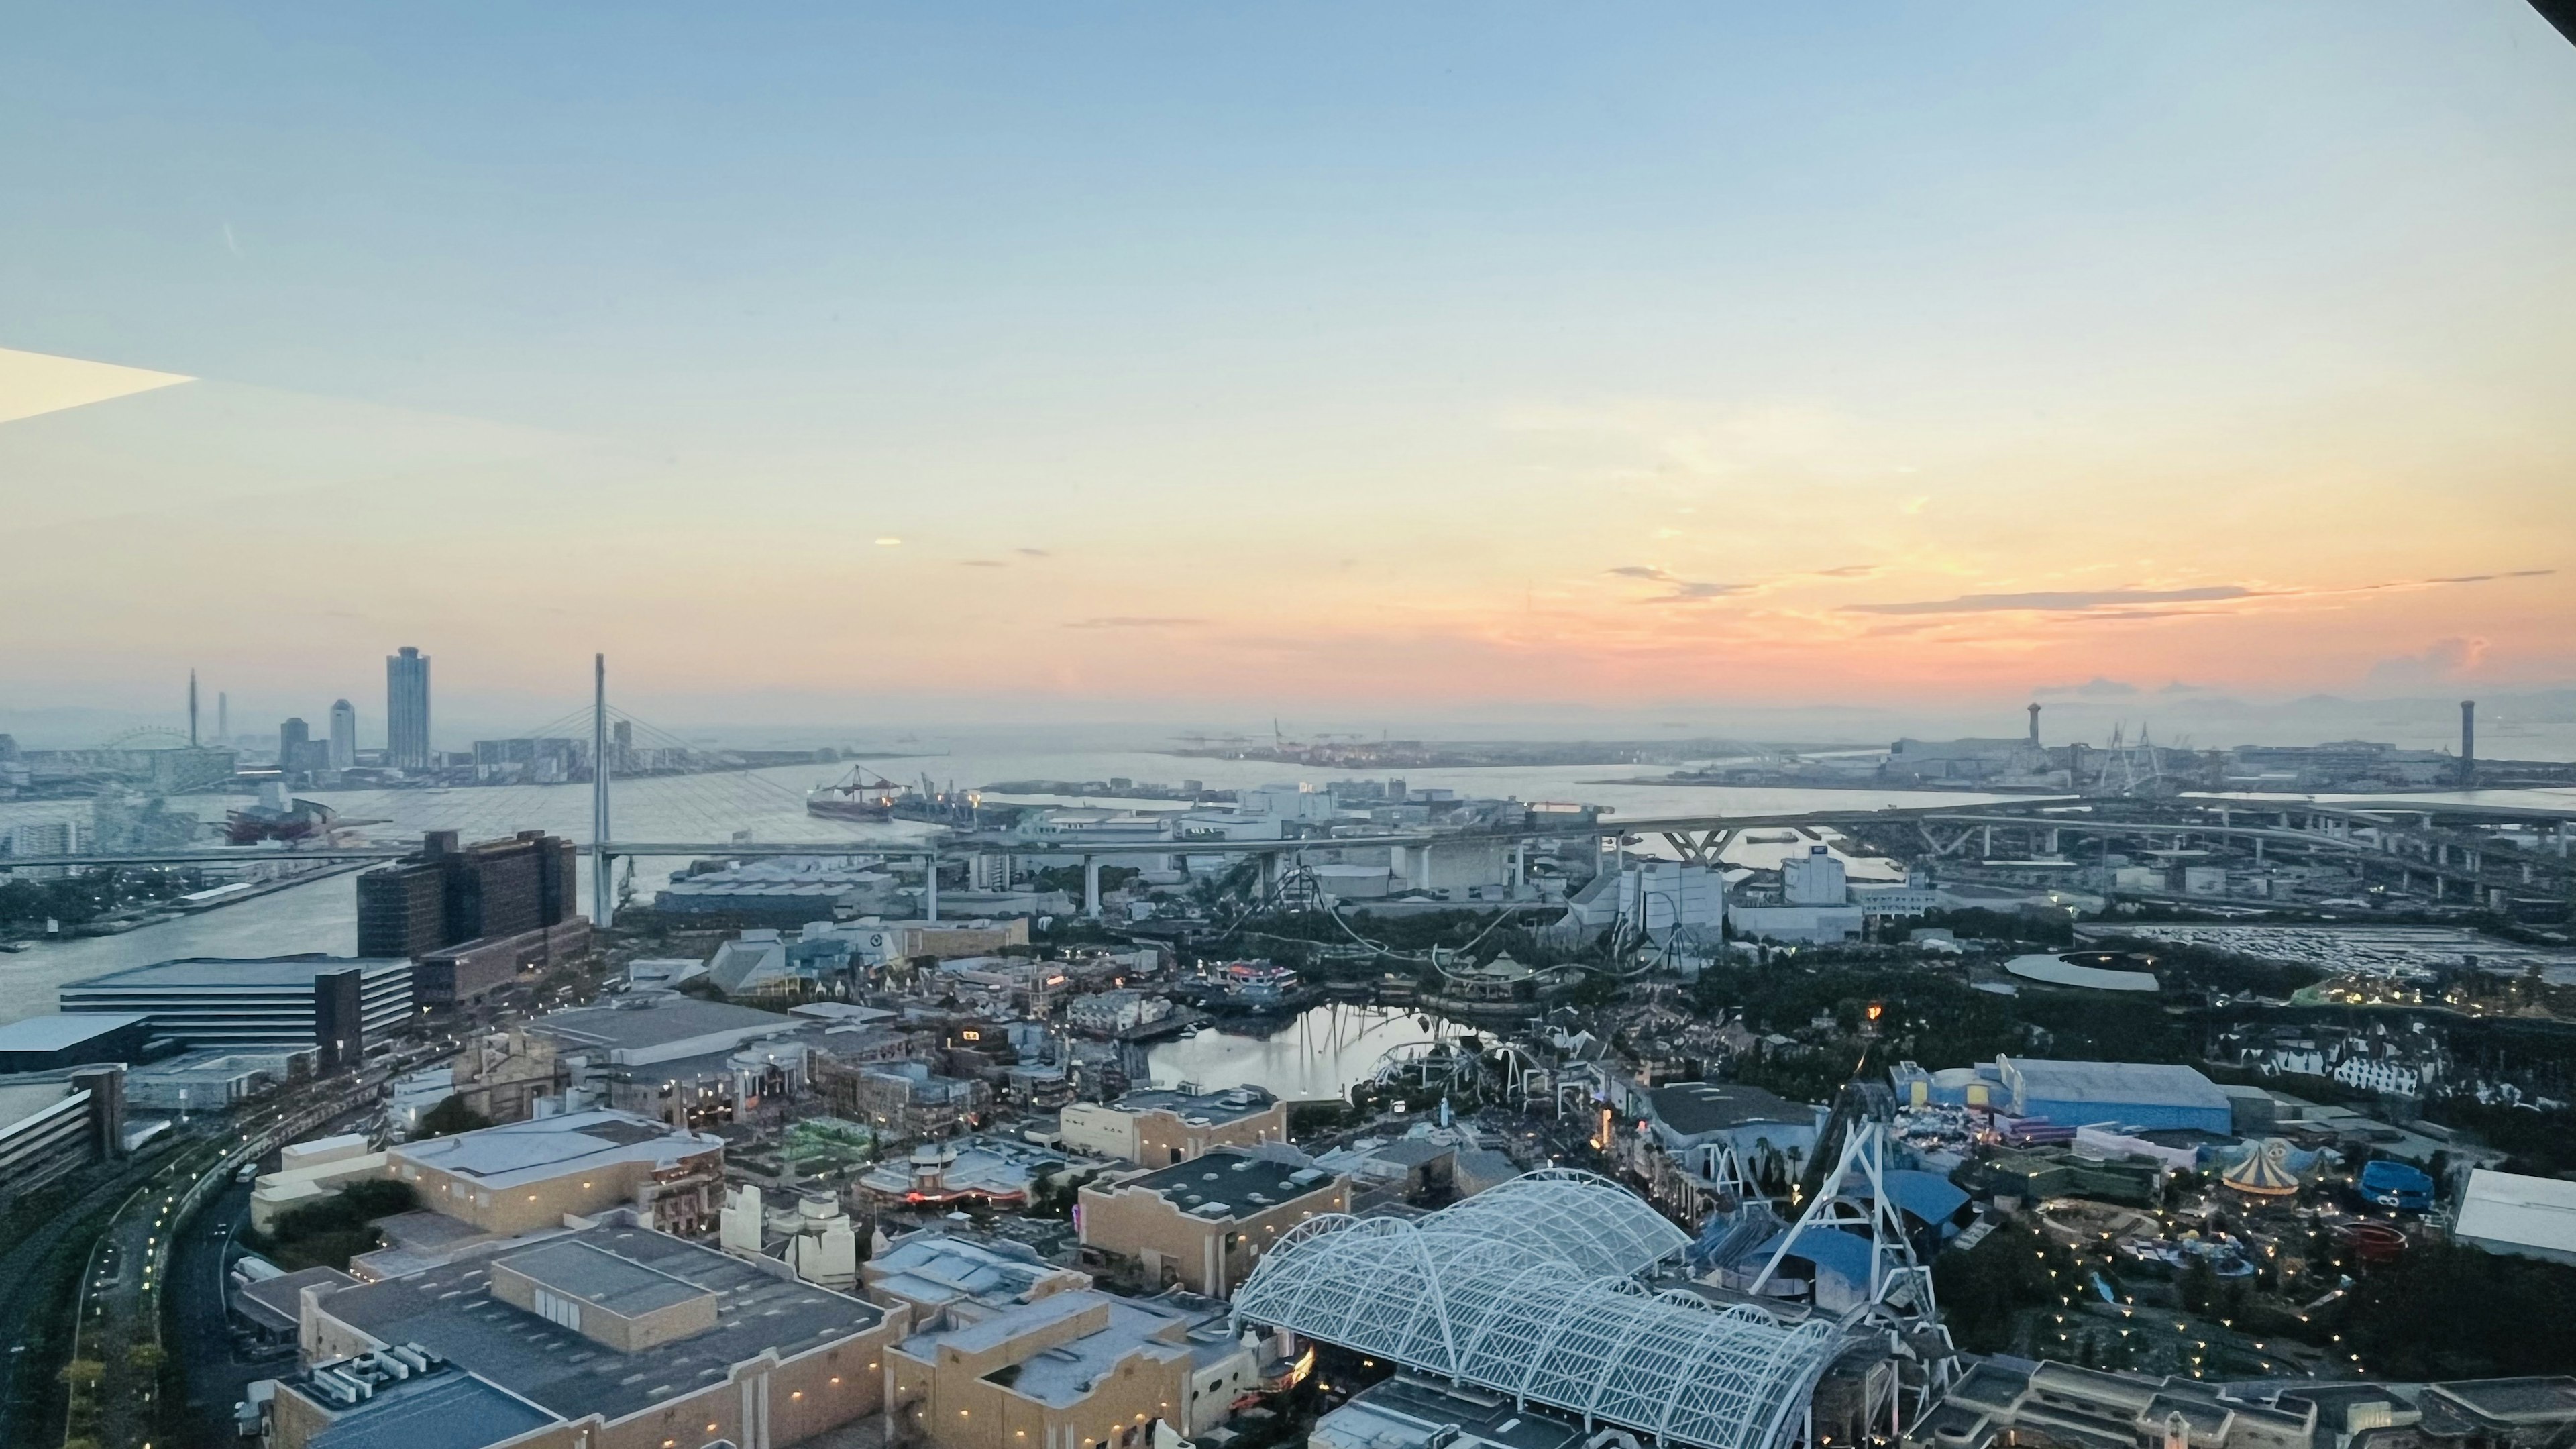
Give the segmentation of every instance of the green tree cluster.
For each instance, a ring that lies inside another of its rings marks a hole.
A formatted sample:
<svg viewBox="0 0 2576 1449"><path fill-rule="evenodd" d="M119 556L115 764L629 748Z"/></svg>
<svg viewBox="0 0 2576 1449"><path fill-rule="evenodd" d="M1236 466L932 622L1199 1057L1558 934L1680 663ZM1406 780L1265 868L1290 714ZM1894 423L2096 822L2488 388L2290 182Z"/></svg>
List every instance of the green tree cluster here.
<svg viewBox="0 0 2576 1449"><path fill-rule="evenodd" d="M2157 999L2031 992L2009 997L1978 991L1956 976L1915 966L1890 963L1761 968L1731 964L1709 969L1693 988L1694 1004L1705 1014L1740 1009L1750 1030L1793 1034L1805 1030L1817 1016L1831 1016L1840 1034L1858 1033L1870 1003L1880 1004L1877 1060L1911 1059L1934 1067L1966 1065L2010 1052L2132 1062L2185 1062L2197 1057L2197 1041L2182 1019L2167 1012Z"/></svg>
<svg viewBox="0 0 2576 1449"><path fill-rule="evenodd" d="M2420 1241L2395 1262L2369 1270L2349 1296L2340 1321L2345 1340L2370 1375L2396 1379L2431 1379L2565 1373L2576 1361L2576 1266L2487 1253L2481 1249Z"/></svg>
<svg viewBox="0 0 2576 1449"><path fill-rule="evenodd" d="M1079 900L1086 894L1084 867L1076 865L1044 868L1038 871L1035 879L1039 890L1063 891ZM1121 888L1141 875L1141 868L1103 865L1099 872L1101 889L1104 893Z"/></svg>
<svg viewBox="0 0 2576 1449"><path fill-rule="evenodd" d="M2036 1232L2016 1223L1999 1226L1972 1249L1943 1253L1933 1264L1934 1290L1955 1342L1963 1349L1979 1353L2008 1352L2013 1346L2016 1319L2023 1310L2057 1302L2070 1275L2078 1271L2075 1261Z"/></svg>
<svg viewBox="0 0 2576 1449"><path fill-rule="evenodd" d="M416 1136L423 1139L445 1136L492 1126L491 1119L467 1105L461 1096L451 1094L422 1116Z"/></svg>
<svg viewBox="0 0 2576 1449"><path fill-rule="evenodd" d="M201 879L196 872L105 868L50 880L11 879L0 883L0 929L23 934L40 931L47 919L69 926L84 925L122 907L164 900L199 887Z"/></svg>
<svg viewBox="0 0 2576 1449"><path fill-rule="evenodd" d="M386 1179L352 1183L331 1199L282 1212L266 1233L246 1233L243 1240L262 1255L288 1271L315 1266L328 1266L345 1270L351 1257L381 1246L381 1234L373 1225L376 1219L417 1208L418 1197L411 1185Z"/></svg>

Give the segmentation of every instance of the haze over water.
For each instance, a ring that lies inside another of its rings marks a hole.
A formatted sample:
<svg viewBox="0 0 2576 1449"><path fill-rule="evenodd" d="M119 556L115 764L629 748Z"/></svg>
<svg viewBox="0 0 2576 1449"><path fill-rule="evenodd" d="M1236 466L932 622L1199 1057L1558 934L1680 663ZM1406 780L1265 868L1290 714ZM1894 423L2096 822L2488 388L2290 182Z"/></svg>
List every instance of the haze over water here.
<svg viewBox="0 0 2576 1449"><path fill-rule="evenodd" d="M304 951L353 952L355 945L355 886L346 875L121 935L42 945L0 959L0 1022L51 1011L60 985L106 972L188 955L251 955ZM804 842L855 849L922 839L930 828L905 822L850 824L816 819L803 810L805 792L840 779L849 766L816 764L697 776L644 778L613 784L614 833L623 839L722 844L744 831L753 842ZM1884 804L1962 804L1985 797L1898 791L1809 790L1586 783L1651 772L1621 765L1401 771L1411 788L1452 788L1465 795L1577 801L1615 806L1614 819L1719 811L1758 813L1871 808ZM591 795L587 784L502 786L425 790L298 792L332 806L344 819L388 822L363 828L367 838L407 844L429 829L457 829L470 840L538 828L582 841L589 839ZM1386 778L1390 772L1308 770L1279 764L1128 752L998 751L870 761L870 767L899 778L924 772L967 785L1007 779L1106 780L1115 776L1169 784L1194 777L1214 788L1238 788L1285 780L1321 785L1335 778ZM13 821L87 815L86 801L0 803L0 828ZM640 860L635 880L645 896L682 860ZM244 798L205 796L173 801L213 820ZM580 865L586 902L589 863Z"/></svg>

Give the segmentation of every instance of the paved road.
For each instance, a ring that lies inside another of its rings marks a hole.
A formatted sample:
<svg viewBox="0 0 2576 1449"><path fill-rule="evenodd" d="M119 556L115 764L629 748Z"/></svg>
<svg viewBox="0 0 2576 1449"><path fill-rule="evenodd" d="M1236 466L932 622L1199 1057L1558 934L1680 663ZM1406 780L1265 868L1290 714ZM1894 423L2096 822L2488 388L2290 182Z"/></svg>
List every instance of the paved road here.
<svg viewBox="0 0 2576 1449"><path fill-rule="evenodd" d="M325 1129L325 1118L345 1118L373 1109L373 1088L382 1078L371 1075L354 1080L343 1077L310 1084L232 1120L201 1124L197 1135L155 1159L140 1187L120 1203L93 1253L93 1266L84 1284L78 1357L103 1364L107 1372L96 1389L73 1399L93 1405L95 1438L114 1449L146 1443L152 1430L158 1375L131 1360L140 1345L160 1346L158 1311L175 1255L174 1233L183 1233L190 1192L203 1183L209 1192L230 1193L240 1189L228 1181L246 1141L264 1157L281 1141L301 1140ZM213 1283L181 1284L181 1302L210 1291L212 1313L221 1314L225 1305L219 1268Z"/></svg>
<svg viewBox="0 0 2576 1449"><path fill-rule="evenodd" d="M251 1381L276 1376L293 1368L292 1355L246 1360L237 1354L228 1309L228 1273L235 1235L246 1225L251 1186L237 1183L212 1201L184 1231L169 1263L173 1337L166 1345L185 1371L189 1413L202 1426L198 1441L215 1443Z"/></svg>
<svg viewBox="0 0 2576 1449"><path fill-rule="evenodd" d="M134 1191L136 1185L149 1170L149 1164L128 1166L108 1173L66 1209L0 1254L0 1340L11 1346L4 1359L0 1359L0 1449L9 1449L16 1427L14 1414L8 1411L22 1388L17 1379L26 1358L28 1323L39 1309L53 1306L30 1290L30 1278L62 1239L94 1223ZM44 1382L25 1385L28 1392L51 1392L49 1376ZM48 1377L54 1365L41 1366Z"/></svg>
<svg viewBox="0 0 2576 1449"><path fill-rule="evenodd" d="M444 1055L444 1046L424 1043L372 1063L354 1078L344 1075L302 1086L233 1118L199 1117L179 1140L138 1161L91 1169L79 1198L24 1237L0 1249L0 1359L0 1449L15 1449L17 1395L54 1394L55 1361L31 1365L30 1320L51 1304L29 1289L44 1260L66 1237L98 1226L145 1185L184 1159L200 1158L216 1140L274 1136L281 1120L327 1102L341 1107L340 1118L356 1118L377 1108L377 1093L392 1076ZM194 1279L175 1279L178 1266L163 1258L178 1288L181 1341L168 1346L190 1366L190 1400L227 1415L241 1383L268 1373L240 1373L246 1366L233 1362L224 1321L228 1303L220 1253L210 1271L193 1252ZM117 1215L104 1242L94 1250L93 1270L106 1278L105 1265L113 1260L119 1275L105 1286L76 1279L86 1307L99 1306L131 1314L145 1307L143 1269L163 1249L161 1211L195 1179L193 1172L154 1186L157 1201ZM237 1220L246 1210L248 1187L227 1186L226 1195L206 1208L198 1233ZM208 1358L203 1388L188 1351L214 1342L209 1333L222 1340L221 1363ZM139 1397L107 1406L120 1423L137 1423L149 1400ZM119 1322L106 1330L119 1341L132 1337L131 1323ZM284 1136L298 1141L327 1129L316 1124ZM96 1357L85 1340L81 1352Z"/></svg>

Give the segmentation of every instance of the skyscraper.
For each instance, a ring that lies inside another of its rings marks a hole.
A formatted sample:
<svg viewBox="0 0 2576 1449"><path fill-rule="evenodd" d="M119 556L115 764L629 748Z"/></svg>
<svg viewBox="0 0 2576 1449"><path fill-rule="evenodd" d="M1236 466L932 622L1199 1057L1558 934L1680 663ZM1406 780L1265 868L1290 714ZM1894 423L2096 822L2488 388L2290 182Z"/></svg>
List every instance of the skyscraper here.
<svg viewBox="0 0 2576 1449"><path fill-rule="evenodd" d="M413 646L402 646L397 655L387 657L388 701L388 763L397 769L424 770L430 765L430 659Z"/></svg>
<svg viewBox="0 0 2576 1449"><path fill-rule="evenodd" d="M348 769L355 764L356 736L356 718L354 708L348 700L344 698L335 701L330 710L329 739L330 749L329 760L332 769Z"/></svg>
<svg viewBox="0 0 2576 1449"><path fill-rule="evenodd" d="M280 729L278 759L281 769L291 772L302 768L306 748L310 741L309 725L301 717L293 717L284 721Z"/></svg>

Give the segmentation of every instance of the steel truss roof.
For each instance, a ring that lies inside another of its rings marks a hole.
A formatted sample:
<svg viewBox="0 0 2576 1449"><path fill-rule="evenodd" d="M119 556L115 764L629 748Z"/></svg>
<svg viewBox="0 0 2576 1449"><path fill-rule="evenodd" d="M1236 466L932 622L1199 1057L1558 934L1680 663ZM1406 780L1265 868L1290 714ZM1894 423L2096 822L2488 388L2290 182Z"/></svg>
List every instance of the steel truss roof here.
<svg viewBox="0 0 2576 1449"><path fill-rule="evenodd" d="M1322 1216L1304 1223L1270 1251L1235 1300L1237 1319L1280 1328L1533 1402L1705 1449L1773 1449L1791 1436L1817 1380L1841 1347L1837 1332L1823 1321L1786 1325L1755 1306L1719 1307L1687 1291L1650 1294L1634 1276L1687 1246L1686 1237L1626 1190L1589 1174L1549 1172L1517 1180L1417 1221Z"/></svg>

